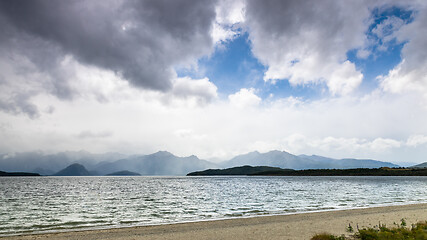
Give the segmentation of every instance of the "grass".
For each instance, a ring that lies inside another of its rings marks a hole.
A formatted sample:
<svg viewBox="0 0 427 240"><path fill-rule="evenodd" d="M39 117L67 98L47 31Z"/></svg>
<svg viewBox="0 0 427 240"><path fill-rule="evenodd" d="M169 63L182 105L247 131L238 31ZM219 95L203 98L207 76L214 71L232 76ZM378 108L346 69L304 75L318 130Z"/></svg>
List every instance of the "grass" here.
<svg viewBox="0 0 427 240"><path fill-rule="evenodd" d="M313 240L344 240L347 239L343 236L338 237L331 234L325 233L320 233L322 234L317 234L310 239Z"/></svg>
<svg viewBox="0 0 427 240"><path fill-rule="evenodd" d="M427 240L427 222L421 222L414 224L409 228L406 227L407 223L403 218L401 224L396 227L389 228L384 225L377 228L368 228L360 229L350 237L340 236L336 236L326 233L318 234L312 237L311 240L344 240L349 239L372 240ZM351 227L351 226L347 227L347 232Z"/></svg>

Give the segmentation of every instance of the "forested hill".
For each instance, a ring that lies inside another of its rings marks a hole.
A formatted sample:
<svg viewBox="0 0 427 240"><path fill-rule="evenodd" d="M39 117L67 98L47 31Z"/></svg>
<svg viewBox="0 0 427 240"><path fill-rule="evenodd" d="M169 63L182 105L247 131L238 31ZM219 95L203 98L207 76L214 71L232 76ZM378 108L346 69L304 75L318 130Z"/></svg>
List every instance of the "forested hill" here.
<svg viewBox="0 0 427 240"><path fill-rule="evenodd" d="M344 169L319 169L299 170L285 169L269 167L259 167L243 166L241 167L237 167L226 169L211 169L203 171L189 173L187 176L201 176L224 175L236 175L259 176L427 176L427 168L422 169L400 168L390 168L386 167L378 168L366 168Z"/></svg>

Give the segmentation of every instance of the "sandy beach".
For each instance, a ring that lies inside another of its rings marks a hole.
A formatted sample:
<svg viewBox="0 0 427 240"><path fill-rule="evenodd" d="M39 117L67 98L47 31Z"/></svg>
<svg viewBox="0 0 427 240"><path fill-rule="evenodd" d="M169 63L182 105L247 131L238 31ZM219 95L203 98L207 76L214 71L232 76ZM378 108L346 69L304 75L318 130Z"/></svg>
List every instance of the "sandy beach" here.
<svg viewBox="0 0 427 240"><path fill-rule="evenodd" d="M257 217L185 223L112 229L68 232L28 235L20 236L4 237L0 239L99 239L119 239L123 240L150 239L259 239L308 239L316 233L327 232L338 235L347 234L346 228L350 223L354 229L359 228L376 226L381 223L391 227L394 223L399 223L403 217L408 224L427 220L427 204L415 204L409 205L370 208L360 209L318 212L286 215L265 216Z"/></svg>

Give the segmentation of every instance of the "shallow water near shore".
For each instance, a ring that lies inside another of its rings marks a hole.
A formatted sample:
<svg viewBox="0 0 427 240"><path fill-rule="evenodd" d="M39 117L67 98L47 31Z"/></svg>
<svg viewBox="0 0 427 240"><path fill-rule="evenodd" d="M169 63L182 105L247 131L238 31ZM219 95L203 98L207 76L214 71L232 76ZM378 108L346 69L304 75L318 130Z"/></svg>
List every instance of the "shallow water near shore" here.
<svg viewBox="0 0 427 240"><path fill-rule="evenodd" d="M427 203L427 177L24 177L0 178L0 236L6 235L85 229L123 227L204 220L316 211L417 203Z"/></svg>

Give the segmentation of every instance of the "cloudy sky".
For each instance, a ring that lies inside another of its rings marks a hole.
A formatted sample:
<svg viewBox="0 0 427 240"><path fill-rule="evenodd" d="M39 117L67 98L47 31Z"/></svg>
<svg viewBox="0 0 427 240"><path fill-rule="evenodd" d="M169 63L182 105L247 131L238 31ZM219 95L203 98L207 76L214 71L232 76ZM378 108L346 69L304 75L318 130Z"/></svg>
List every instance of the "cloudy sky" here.
<svg viewBox="0 0 427 240"><path fill-rule="evenodd" d="M149 154L163 149L180 156L195 155L205 159L223 159L252 151L284 150L296 154L316 154L338 158L350 157L375 159L396 162L427 162L427 85L427 1L369 0L364 1L234 0L143 0L64 1L46 0L7 0L0 3L0 153L31 151L55 152L86 150L94 153L115 152L130 154Z"/></svg>

